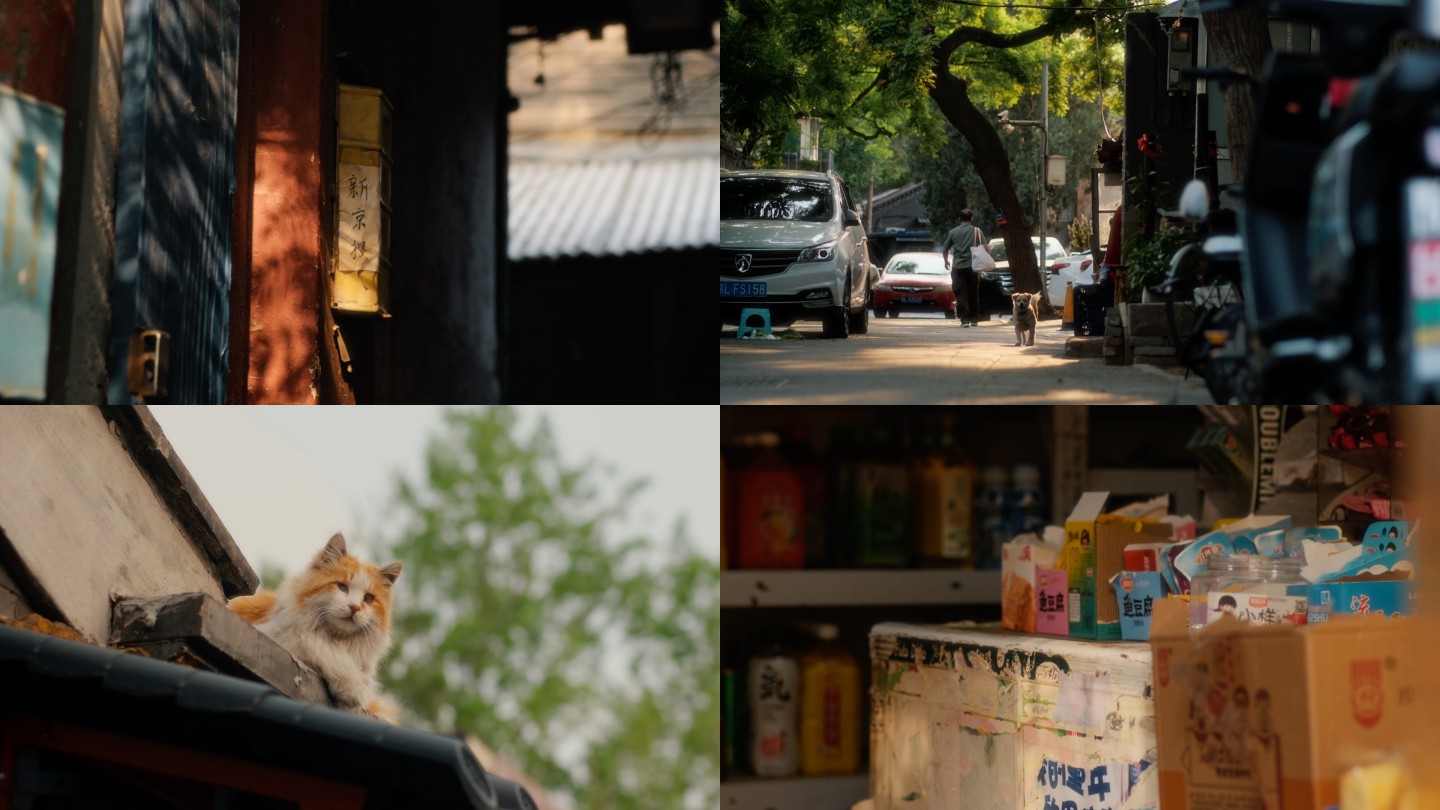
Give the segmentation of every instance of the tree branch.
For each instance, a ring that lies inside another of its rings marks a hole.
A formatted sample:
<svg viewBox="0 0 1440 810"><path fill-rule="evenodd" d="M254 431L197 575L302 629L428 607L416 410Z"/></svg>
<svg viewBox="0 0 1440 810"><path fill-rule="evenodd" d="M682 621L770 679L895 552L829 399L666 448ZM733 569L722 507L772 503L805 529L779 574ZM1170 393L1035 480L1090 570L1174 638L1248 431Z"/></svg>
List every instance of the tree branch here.
<svg viewBox="0 0 1440 810"><path fill-rule="evenodd" d="M876 77L850 104L852 108L874 89L886 87L889 82L889 67L887 66L880 70Z"/></svg>
<svg viewBox="0 0 1440 810"><path fill-rule="evenodd" d="M844 125L846 130L858 138L865 140L873 140L881 136L890 137L896 136L897 132L889 130L877 123L871 123L875 126L876 132L872 134L866 134L848 125Z"/></svg>
<svg viewBox="0 0 1440 810"><path fill-rule="evenodd" d="M973 43L995 48L1011 48L1025 45L1077 26L1080 19L1079 12L1092 9L1083 8L1081 0L1071 0L1068 6L1055 8L1055 13L1046 21L1029 30L1005 34L971 26L962 26L951 33L936 47L935 52L937 64L948 64L950 55L963 44Z"/></svg>

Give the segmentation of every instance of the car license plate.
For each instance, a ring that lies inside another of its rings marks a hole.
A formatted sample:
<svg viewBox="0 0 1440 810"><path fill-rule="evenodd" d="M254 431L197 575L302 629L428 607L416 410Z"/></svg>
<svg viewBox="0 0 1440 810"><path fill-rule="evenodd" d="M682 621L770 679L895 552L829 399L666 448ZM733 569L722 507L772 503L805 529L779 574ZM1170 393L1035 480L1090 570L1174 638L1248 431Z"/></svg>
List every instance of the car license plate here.
<svg viewBox="0 0 1440 810"><path fill-rule="evenodd" d="M913 304L923 303L924 299L920 296L903 296L901 300L902 303Z"/></svg>
<svg viewBox="0 0 1440 810"><path fill-rule="evenodd" d="M766 296L767 282L730 282L720 281L720 297L757 298Z"/></svg>

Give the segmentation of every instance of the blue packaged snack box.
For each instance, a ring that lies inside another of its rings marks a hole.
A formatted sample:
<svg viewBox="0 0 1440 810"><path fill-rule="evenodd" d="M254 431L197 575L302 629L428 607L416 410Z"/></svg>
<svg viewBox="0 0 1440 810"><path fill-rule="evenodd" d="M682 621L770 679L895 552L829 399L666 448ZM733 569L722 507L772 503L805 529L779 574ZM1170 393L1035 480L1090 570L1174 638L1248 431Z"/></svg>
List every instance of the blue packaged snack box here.
<svg viewBox="0 0 1440 810"><path fill-rule="evenodd" d="M1322 583L1308 586L1309 595L1308 622L1312 624L1324 623L1332 616L1352 614L1361 615L1400 616L1413 614L1412 601L1414 597L1413 583L1408 581L1385 581L1353 582Z"/></svg>
<svg viewBox="0 0 1440 810"><path fill-rule="evenodd" d="M1121 639L1128 641L1148 641L1153 605L1165 596L1161 573L1154 571L1123 571L1114 575L1111 579L1119 609Z"/></svg>
<svg viewBox="0 0 1440 810"><path fill-rule="evenodd" d="M1407 521L1381 521L1370 524L1365 533L1362 544L1364 548L1362 554L1366 555L1397 551L1407 546L1411 530L1411 524Z"/></svg>

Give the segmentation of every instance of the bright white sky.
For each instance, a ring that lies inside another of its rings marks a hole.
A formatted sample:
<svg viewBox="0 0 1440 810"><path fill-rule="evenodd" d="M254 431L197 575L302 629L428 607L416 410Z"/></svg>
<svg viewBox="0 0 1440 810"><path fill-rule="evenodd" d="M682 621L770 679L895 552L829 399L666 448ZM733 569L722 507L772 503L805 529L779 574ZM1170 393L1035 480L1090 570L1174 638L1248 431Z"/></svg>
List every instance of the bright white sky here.
<svg viewBox="0 0 1440 810"><path fill-rule="evenodd" d="M178 455L257 572L265 562L280 565L289 574L308 562L334 531L343 531L351 540L370 536L384 521L399 476L416 479L421 475L426 444L442 427L441 407L231 407L151 406L152 411ZM718 473L714 449L719 429L718 407L519 406L522 428L528 430L542 414L548 418L562 457L573 464L588 457L615 468L617 481L645 477L650 485L635 499L631 524L658 542L666 538L677 516L683 517L696 548L718 560Z"/></svg>

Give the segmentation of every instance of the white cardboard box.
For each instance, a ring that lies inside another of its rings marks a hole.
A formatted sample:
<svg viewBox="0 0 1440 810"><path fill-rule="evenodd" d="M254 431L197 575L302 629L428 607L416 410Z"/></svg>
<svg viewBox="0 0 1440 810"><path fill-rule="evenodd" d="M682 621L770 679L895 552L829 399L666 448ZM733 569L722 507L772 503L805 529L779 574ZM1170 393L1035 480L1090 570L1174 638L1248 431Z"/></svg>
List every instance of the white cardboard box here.
<svg viewBox="0 0 1440 810"><path fill-rule="evenodd" d="M1157 807L1151 653L1148 644L1067 639L1008 632L995 625L980 627L928 626L886 623L872 628L872 788L876 810L918 810L922 808L964 808L968 810L1041 810L1072 807L1078 810L1140 810Z"/></svg>

